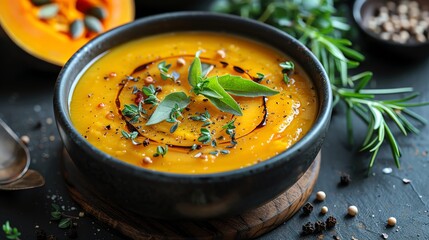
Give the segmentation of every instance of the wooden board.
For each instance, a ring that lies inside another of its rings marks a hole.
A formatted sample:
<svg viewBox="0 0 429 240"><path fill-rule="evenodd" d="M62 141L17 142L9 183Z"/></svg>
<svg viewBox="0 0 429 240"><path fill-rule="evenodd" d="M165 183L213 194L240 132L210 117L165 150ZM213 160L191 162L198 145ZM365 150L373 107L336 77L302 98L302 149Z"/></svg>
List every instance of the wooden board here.
<svg viewBox="0 0 429 240"><path fill-rule="evenodd" d="M63 159L63 163L62 172L67 184L67 188L72 198L88 213L112 228L133 239L166 239L170 240L177 239L249 239L254 238L270 231L287 220L295 214L307 200L311 194L319 173L321 159L320 153L307 171L296 184L273 200L262 206L234 217L203 221L170 221L148 218L126 211L89 191L79 173L71 160L65 152Z"/></svg>

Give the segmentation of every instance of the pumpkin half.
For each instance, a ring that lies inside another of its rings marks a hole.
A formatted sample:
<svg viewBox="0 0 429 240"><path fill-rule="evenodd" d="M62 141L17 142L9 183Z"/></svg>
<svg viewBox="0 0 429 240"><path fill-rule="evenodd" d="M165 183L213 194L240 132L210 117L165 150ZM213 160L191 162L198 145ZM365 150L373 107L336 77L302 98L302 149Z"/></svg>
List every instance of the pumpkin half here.
<svg viewBox="0 0 429 240"><path fill-rule="evenodd" d="M28 53L37 58L55 65L63 66L70 57L83 45L98 34L131 21L134 19L134 0L2 0L2 6L0 9L0 24L9 37L20 47Z"/></svg>

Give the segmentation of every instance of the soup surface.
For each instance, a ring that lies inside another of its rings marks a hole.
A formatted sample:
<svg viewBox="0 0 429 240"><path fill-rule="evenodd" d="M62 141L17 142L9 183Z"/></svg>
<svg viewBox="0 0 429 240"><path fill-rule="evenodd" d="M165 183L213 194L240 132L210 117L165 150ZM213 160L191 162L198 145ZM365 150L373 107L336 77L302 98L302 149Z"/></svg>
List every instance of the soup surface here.
<svg viewBox="0 0 429 240"><path fill-rule="evenodd" d="M318 112L318 101L316 92L312 83L302 69L283 53L260 43L236 36L218 33L200 32L179 32L138 39L112 49L95 62L84 72L76 86L70 102L70 112L73 124L86 140L102 151L123 161L152 170L168 172L192 174L221 172L246 167L268 159L284 151L305 135L316 119ZM261 89L268 91L270 96L262 96ZM201 72L198 72L198 58L201 62Z"/></svg>

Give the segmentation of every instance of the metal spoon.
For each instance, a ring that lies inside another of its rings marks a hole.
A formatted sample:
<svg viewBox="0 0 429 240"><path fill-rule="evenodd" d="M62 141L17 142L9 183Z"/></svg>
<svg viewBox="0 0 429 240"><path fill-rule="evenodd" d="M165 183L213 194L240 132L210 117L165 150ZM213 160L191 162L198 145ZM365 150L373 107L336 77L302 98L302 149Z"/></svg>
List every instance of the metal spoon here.
<svg viewBox="0 0 429 240"><path fill-rule="evenodd" d="M7 124L0 119L0 190L13 190L28 189L43 186L45 182L43 177L36 171L32 170L28 170L30 163L30 154L28 149Z"/></svg>

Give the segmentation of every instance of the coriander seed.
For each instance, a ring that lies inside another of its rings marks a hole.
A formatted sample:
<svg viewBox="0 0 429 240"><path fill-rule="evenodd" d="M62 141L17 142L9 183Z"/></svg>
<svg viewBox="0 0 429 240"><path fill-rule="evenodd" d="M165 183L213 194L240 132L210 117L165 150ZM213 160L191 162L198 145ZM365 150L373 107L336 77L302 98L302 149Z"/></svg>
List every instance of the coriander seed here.
<svg viewBox="0 0 429 240"><path fill-rule="evenodd" d="M26 135L22 135L24 136L20 136L22 137L20 138L22 142L26 145L28 145L30 141L30 140L29 136Z"/></svg>
<svg viewBox="0 0 429 240"><path fill-rule="evenodd" d="M151 158L147 156L145 156L142 161L143 161L144 164L152 164L153 162Z"/></svg>
<svg viewBox="0 0 429 240"><path fill-rule="evenodd" d="M357 207L352 205L353 206L349 206L348 209L348 214L351 216L355 216L358 214L358 210Z"/></svg>
<svg viewBox="0 0 429 240"><path fill-rule="evenodd" d="M154 82L154 81L153 77L149 76L145 78L145 83L150 84Z"/></svg>
<svg viewBox="0 0 429 240"><path fill-rule="evenodd" d="M222 58L222 59L226 57L226 54L225 50L221 49L222 50L217 50L216 55L221 58Z"/></svg>
<svg viewBox="0 0 429 240"><path fill-rule="evenodd" d="M392 227L396 225L397 221L395 217L389 217L387 221L388 226Z"/></svg>
<svg viewBox="0 0 429 240"><path fill-rule="evenodd" d="M182 66L186 65L186 62L184 58L178 58L176 62L178 66Z"/></svg>
<svg viewBox="0 0 429 240"><path fill-rule="evenodd" d="M320 214L321 213L322 214L326 214L328 211L328 207L324 206L321 208Z"/></svg>
<svg viewBox="0 0 429 240"><path fill-rule="evenodd" d="M316 194L316 199L319 201L324 201L326 197L326 193L322 191L318 191Z"/></svg>

